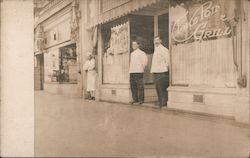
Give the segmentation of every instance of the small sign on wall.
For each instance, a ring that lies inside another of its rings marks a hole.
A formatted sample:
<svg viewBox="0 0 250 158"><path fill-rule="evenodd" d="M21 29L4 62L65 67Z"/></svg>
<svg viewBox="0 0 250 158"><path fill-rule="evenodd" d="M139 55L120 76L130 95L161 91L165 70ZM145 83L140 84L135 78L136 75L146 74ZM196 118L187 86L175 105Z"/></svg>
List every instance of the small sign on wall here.
<svg viewBox="0 0 250 158"><path fill-rule="evenodd" d="M204 103L204 96L202 95L193 95L193 102L196 103Z"/></svg>
<svg viewBox="0 0 250 158"><path fill-rule="evenodd" d="M116 96L116 90L111 90L111 94Z"/></svg>

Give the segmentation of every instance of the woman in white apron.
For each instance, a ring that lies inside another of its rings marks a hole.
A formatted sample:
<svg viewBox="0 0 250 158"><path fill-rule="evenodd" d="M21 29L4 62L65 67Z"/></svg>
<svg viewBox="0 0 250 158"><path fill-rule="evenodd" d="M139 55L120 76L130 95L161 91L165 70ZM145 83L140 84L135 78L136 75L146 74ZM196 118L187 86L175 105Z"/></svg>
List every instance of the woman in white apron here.
<svg viewBox="0 0 250 158"><path fill-rule="evenodd" d="M89 92L90 96L88 99L93 100L95 100L95 96L96 84L96 74L97 76L95 65L95 60L94 56L90 53L88 53L87 56L87 60L84 65L83 68L87 74L87 85L86 90L88 94Z"/></svg>

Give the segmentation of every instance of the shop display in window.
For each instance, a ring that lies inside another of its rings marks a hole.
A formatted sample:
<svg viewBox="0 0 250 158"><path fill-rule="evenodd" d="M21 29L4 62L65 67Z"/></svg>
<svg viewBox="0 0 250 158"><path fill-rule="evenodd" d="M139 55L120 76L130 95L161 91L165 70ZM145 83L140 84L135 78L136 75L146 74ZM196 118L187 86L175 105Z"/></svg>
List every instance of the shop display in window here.
<svg viewBox="0 0 250 158"><path fill-rule="evenodd" d="M49 83L50 82L69 83L76 83L77 81L77 64L76 45L74 44L67 46L56 49L52 51L50 51L50 53L45 54L44 58L45 60L45 82Z"/></svg>
<svg viewBox="0 0 250 158"><path fill-rule="evenodd" d="M128 52L129 46L129 25L128 21L127 21L114 25L109 25L103 28L102 35L103 33L103 43L104 47L103 62L103 83L114 84L128 83L128 70L129 56Z"/></svg>
<svg viewBox="0 0 250 158"><path fill-rule="evenodd" d="M74 43L73 45L71 45L60 48L60 61L59 72L57 78L58 82L63 83L73 83L77 82L77 64L76 47Z"/></svg>

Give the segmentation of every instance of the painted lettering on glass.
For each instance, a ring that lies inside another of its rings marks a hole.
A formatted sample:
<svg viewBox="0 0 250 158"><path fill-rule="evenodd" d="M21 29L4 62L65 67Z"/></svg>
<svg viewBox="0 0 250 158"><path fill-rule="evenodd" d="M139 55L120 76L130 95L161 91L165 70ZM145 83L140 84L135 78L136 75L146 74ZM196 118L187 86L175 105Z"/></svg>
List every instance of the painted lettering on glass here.
<svg viewBox="0 0 250 158"><path fill-rule="evenodd" d="M209 23L210 22L213 15L221 13L220 12L220 6L215 4L211 1L208 1L196 9L192 14L188 11L182 16L174 22L174 24L172 28L172 37L174 41L179 43L189 41L187 40L193 39L197 41L199 41L205 39L209 39L223 36L227 36L233 33L230 26L211 28L207 27ZM233 17L229 19L224 14L219 16L219 20L223 22L225 22L235 17Z"/></svg>

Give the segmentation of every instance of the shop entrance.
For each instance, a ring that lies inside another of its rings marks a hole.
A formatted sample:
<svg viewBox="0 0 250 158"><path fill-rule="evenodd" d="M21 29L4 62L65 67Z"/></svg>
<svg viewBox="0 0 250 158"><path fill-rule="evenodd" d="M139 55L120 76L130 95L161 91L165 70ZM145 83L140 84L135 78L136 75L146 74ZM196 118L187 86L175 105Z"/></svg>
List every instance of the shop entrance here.
<svg viewBox="0 0 250 158"><path fill-rule="evenodd" d="M144 91L144 102L150 103L158 101L157 93L155 87L152 73L150 73L153 54L154 52L154 36L160 35L164 46L168 48L169 42L168 43L169 35L169 26L168 1L164 0L160 0L160 1L156 3L133 12L127 15L111 21L101 25L100 30L98 46L98 52L99 56L98 61L101 68L101 75L99 76L100 90L100 100L107 101L128 103L132 100L129 77L129 70L130 56L132 49L132 41L136 38L140 44L140 48L147 54L148 58L148 64L145 71L144 76L144 84L145 82Z"/></svg>
<svg viewBox="0 0 250 158"><path fill-rule="evenodd" d="M144 11L143 9L141 12L137 10L136 14L132 14L130 18L130 30L131 40L132 42L135 37L140 43L140 47L148 56L148 64L145 71L144 75L145 91L145 102L156 102L157 98L156 91L154 83L153 75L154 74L150 73L152 61L154 50L154 37L156 36L160 36L162 43L163 46L169 49L169 15L168 10L164 9L166 10L161 11L161 13L157 13L150 14Z"/></svg>

